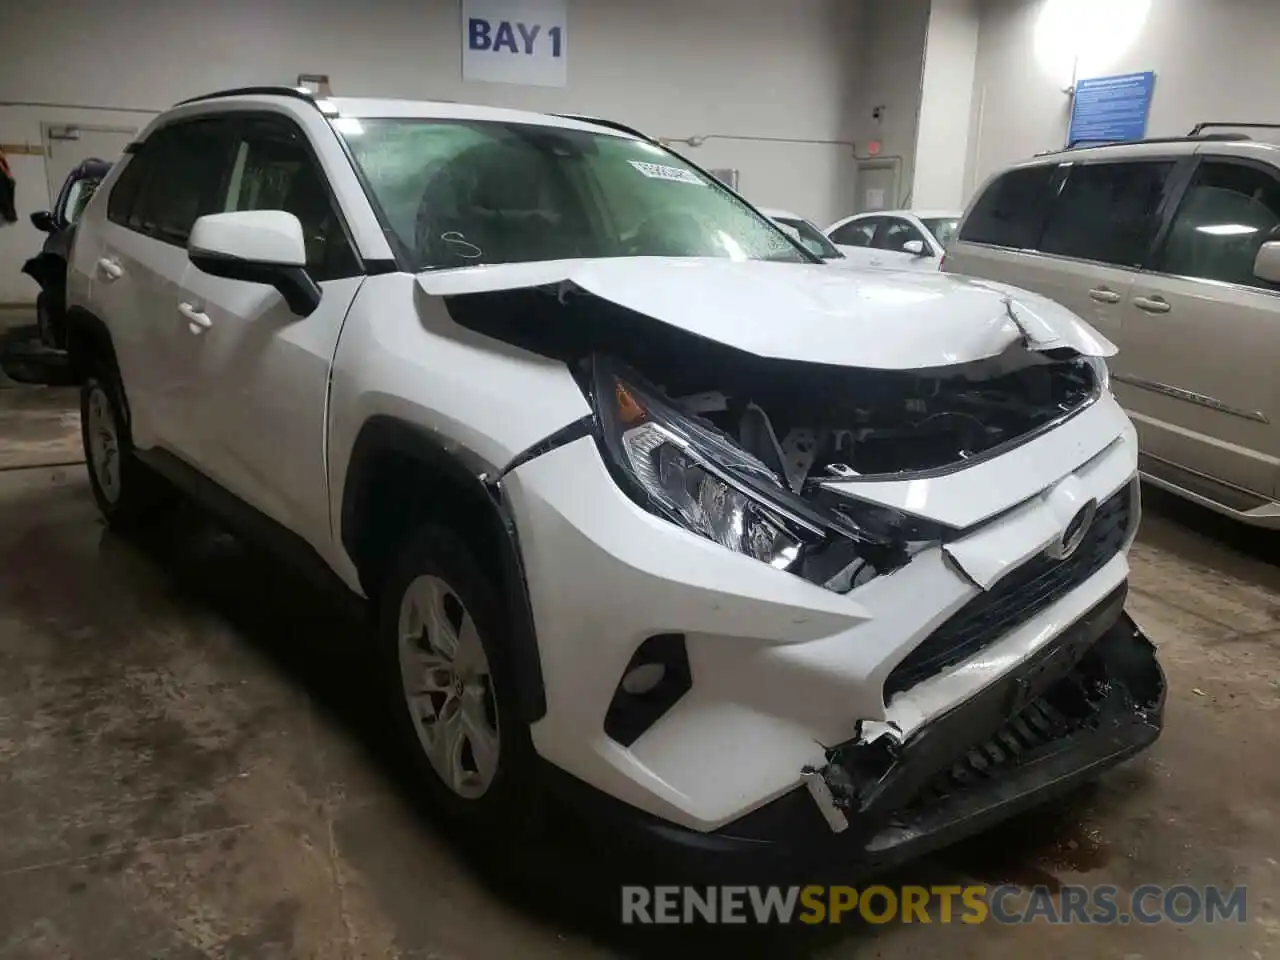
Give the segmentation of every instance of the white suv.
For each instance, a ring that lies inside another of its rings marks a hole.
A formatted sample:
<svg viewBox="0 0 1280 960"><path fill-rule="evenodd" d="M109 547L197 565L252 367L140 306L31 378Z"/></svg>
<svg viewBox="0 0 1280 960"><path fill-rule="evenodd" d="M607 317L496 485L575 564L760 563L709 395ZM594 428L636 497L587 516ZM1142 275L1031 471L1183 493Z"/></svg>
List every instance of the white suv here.
<svg viewBox="0 0 1280 960"><path fill-rule="evenodd" d="M510 829L543 797L570 796L622 847L696 874L742 876L750 863L772 875L817 856L849 869L886 865L975 830L1148 746L1161 729L1165 683L1152 648L1122 610L1138 506L1134 431L1107 388L1107 342L1065 309L1009 288L940 275L858 274L828 269L717 180L640 134L603 122L443 103L311 98L291 89L255 88L188 100L153 121L87 207L71 259L70 354L84 373L83 430L94 495L112 526L157 519L176 488L198 497L232 524L372 602L397 728L446 819L476 830Z"/></svg>

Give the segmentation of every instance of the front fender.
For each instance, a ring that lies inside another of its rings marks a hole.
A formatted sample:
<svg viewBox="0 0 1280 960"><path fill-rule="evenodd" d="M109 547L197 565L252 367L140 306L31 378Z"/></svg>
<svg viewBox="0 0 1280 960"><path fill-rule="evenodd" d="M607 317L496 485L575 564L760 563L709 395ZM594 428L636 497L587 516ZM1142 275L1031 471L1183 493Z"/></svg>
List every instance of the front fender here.
<svg viewBox="0 0 1280 960"><path fill-rule="evenodd" d="M53 254L43 252L27 260L22 267L22 272L31 277L45 290L58 285L60 279L65 283L66 262Z"/></svg>

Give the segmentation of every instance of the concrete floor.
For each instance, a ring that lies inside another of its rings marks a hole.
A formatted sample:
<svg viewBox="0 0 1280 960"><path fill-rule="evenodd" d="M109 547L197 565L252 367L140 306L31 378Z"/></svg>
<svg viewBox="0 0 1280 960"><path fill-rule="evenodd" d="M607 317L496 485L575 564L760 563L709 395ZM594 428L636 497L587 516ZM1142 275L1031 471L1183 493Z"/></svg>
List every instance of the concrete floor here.
<svg viewBox="0 0 1280 960"><path fill-rule="evenodd" d="M77 447L73 392L0 386L0 531L0 958L595 957L650 954L705 955L726 945L721 937L680 935L656 942L576 914L568 889L593 885L590 858L570 868L555 849L515 855L525 879L495 883L455 850L414 803L382 741L382 716L371 695L359 630L320 596L191 515L156 542L132 543L107 535L96 516L82 466L23 466L57 461ZM737 953L848 958L1025 956L1145 958L1280 957L1280 542L1148 492L1146 517L1134 558L1131 610L1159 646L1171 685L1166 734L1150 754L1109 774L1095 787L903 872L900 882L939 883L1248 884L1248 921L1243 925L1136 927L862 926L729 943Z"/></svg>

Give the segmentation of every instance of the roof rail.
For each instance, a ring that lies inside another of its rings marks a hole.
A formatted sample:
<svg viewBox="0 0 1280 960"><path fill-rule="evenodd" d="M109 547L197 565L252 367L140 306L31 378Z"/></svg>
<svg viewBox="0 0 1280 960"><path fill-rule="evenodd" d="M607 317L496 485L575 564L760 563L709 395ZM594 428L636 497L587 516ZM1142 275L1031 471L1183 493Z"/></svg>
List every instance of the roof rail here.
<svg viewBox="0 0 1280 960"><path fill-rule="evenodd" d="M1275 129L1280 130L1280 123L1252 122L1229 122L1208 121L1197 123L1189 133L1189 137L1199 137L1206 128L1217 127L1232 127L1248 129Z"/></svg>
<svg viewBox="0 0 1280 960"><path fill-rule="evenodd" d="M248 95L271 95L288 97L317 105L317 97L310 91L301 87L293 87L282 85L260 85L226 89L196 96L179 101L175 106L179 106L226 97Z"/></svg>
<svg viewBox="0 0 1280 960"><path fill-rule="evenodd" d="M1072 150L1147 144L1199 142L1199 141L1246 141L1251 139L1248 135L1239 133L1223 133L1165 137L1158 137L1119 141L1102 141L1080 140L1071 141L1065 148L1040 152L1035 156L1045 156Z"/></svg>
<svg viewBox="0 0 1280 960"><path fill-rule="evenodd" d="M574 114L553 114L561 118L587 123L628 133L648 142L656 142L654 138L628 125L615 121Z"/></svg>

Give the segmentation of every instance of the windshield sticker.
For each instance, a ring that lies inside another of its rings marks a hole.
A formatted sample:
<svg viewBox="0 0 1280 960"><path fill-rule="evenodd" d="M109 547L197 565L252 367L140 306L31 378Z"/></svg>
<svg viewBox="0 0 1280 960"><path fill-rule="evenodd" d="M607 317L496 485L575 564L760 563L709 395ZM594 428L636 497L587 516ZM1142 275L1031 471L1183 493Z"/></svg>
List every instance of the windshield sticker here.
<svg viewBox="0 0 1280 960"><path fill-rule="evenodd" d="M671 181L689 183L704 186L705 182L692 172L678 167L647 162L631 160L629 163L646 177Z"/></svg>

